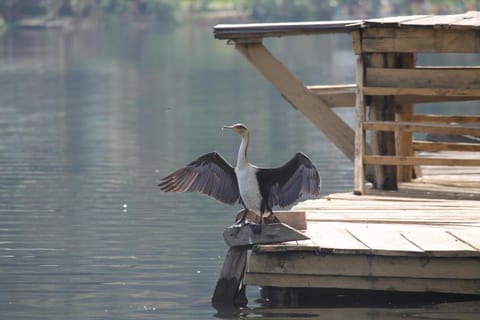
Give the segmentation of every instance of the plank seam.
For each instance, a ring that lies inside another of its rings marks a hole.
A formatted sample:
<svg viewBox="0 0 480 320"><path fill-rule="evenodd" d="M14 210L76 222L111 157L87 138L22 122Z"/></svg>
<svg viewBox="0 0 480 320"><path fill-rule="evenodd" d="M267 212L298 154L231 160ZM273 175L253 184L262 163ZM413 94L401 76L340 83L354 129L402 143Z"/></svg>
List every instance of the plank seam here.
<svg viewBox="0 0 480 320"><path fill-rule="evenodd" d="M423 252L425 253L425 250L417 244L408 238L404 233L400 233L401 236L409 242L419 249Z"/></svg>
<svg viewBox="0 0 480 320"><path fill-rule="evenodd" d="M452 231L448 230L445 232L459 241L463 243L476 250L476 251L480 251L480 248L477 247L471 244L465 240L454 234Z"/></svg>
<svg viewBox="0 0 480 320"><path fill-rule="evenodd" d="M366 243L361 240L350 231L351 230L345 229L345 231L351 235L351 236L362 244L367 248L370 250L372 250L372 248L366 244Z"/></svg>

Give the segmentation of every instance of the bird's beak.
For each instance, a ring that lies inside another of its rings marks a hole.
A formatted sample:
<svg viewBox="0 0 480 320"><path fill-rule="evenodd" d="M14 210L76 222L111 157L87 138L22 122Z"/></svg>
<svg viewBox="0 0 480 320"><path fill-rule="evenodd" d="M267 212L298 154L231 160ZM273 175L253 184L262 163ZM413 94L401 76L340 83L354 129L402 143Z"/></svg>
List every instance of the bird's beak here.
<svg viewBox="0 0 480 320"><path fill-rule="evenodd" d="M231 130L233 129L233 126L224 126L223 125L222 130L228 129Z"/></svg>

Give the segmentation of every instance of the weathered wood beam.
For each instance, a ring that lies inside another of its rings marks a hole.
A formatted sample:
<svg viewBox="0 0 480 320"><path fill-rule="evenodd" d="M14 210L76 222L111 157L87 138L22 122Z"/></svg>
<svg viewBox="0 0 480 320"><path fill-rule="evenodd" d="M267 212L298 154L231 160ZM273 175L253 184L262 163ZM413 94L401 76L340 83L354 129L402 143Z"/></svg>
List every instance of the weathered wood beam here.
<svg viewBox="0 0 480 320"><path fill-rule="evenodd" d="M362 30L363 35L362 40L362 52L438 52L447 53L451 52L460 53L476 53L480 52L480 33L476 30L456 30L425 28L411 28L407 27L403 28L370 27Z"/></svg>
<svg viewBox="0 0 480 320"><path fill-rule="evenodd" d="M419 141L413 141L413 149L417 151L426 151L430 152L447 151L454 151L475 152L480 152L480 144L472 143L457 143L441 142Z"/></svg>
<svg viewBox="0 0 480 320"><path fill-rule="evenodd" d="M403 122L384 121L364 121L364 128L368 130L377 131L395 131L418 132L433 133L442 134L461 135L465 135L480 136L480 127L474 127L457 125L453 125L434 123Z"/></svg>
<svg viewBox="0 0 480 320"><path fill-rule="evenodd" d="M414 156L410 157L396 156L387 156L365 155L364 160L365 164L380 165L395 165L393 166L402 165L412 166L419 165L444 166L480 166L480 159L464 159L442 158L436 158L418 157Z"/></svg>
<svg viewBox="0 0 480 320"><path fill-rule="evenodd" d="M480 116L476 115L446 115L426 114L414 114L412 120L412 121L417 122L431 122L452 123L480 123Z"/></svg>
<svg viewBox="0 0 480 320"><path fill-rule="evenodd" d="M260 244L277 243L291 241L306 240L310 238L292 227L282 223L261 224L261 228L261 232L256 231L260 226L257 224L247 224L241 227L229 227L224 231L223 235L225 243L230 247L234 247L249 246L255 244Z"/></svg>
<svg viewBox="0 0 480 320"><path fill-rule="evenodd" d="M356 289L373 290L403 291L414 292L437 292L480 295L480 281L469 279L451 279L447 281L444 279L435 279L429 278L420 280L414 279L394 277L385 277L375 278L371 277L335 276L307 275L264 274L262 273L248 273L246 277L246 283L264 287L289 287L312 288Z"/></svg>
<svg viewBox="0 0 480 320"><path fill-rule="evenodd" d="M363 93L364 73L364 69L363 58L359 55L357 55L356 62L356 81L355 120L355 148L354 171L354 194L361 195L365 193L365 168L363 160L366 148L365 149L366 141L365 132L363 126L363 122L365 121L366 113L365 98Z"/></svg>
<svg viewBox="0 0 480 320"><path fill-rule="evenodd" d="M277 37L299 35L319 34L340 33L346 33L361 27L361 20L348 20L346 21L326 21L304 22L263 23L239 24L219 24L215 26L213 30L215 38L220 39L228 39L236 41L240 39L272 37Z"/></svg>
<svg viewBox="0 0 480 320"><path fill-rule="evenodd" d="M344 85L318 85L306 86L311 92L317 95L331 107L354 107L355 103L356 84L346 84Z"/></svg>
<svg viewBox="0 0 480 320"><path fill-rule="evenodd" d="M476 89L480 89L480 68L423 68L366 68L366 86L373 87L417 88L421 88Z"/></svg>
<svg viewBox="0 0 480 320"><path fill-rule="evenodd" d="M331 107L351 107L355 106L356 92L356 84L343 84L341 85L310 85L306 87L323 100ZM480 97L470 96L433 96L411 95L394 96L394 102L396 105L424 103L441 102L464 101L479 100Z"/></svg>
<svg viewBox="0 0 480 320"><path fill-rule="evenodd" d="M356 84L343 84L341 85L310 85L306 87L317 95L331 107L351 107L355 106L356 92ZM479 100L480 97L470 96L431 96L409 95L394 96L394 102L396 105L411 104L423 103L442 102L463 101Z"/></svg>
<svg viewBox="0 0 480 320"><path fill-rule="evenodd" d="M379 96L393 96L406 95L410 96L414 95L419 96L456 97L480 97L480 89L447 88L412 88L414 87L406 88L384 87L371 87L365 86L364 91L365 95Z"/></svg>
<svg viewBox="0 0 480 320"><path fill-rule="evenodd" d="M459 275L457 269L459 261L452 259L446 259L434 257L429 257L429 264L415 256L395 256L399 252L392 251L391 256L369 255L328 254L318 255L313 252L295 252L291 251L282 255L276 252L259 254L254 251L250 258L249 269L248 271L254 273L319 275L317 274L336 276L361 276L384 277L390 276L412 278L428 278L435 277L439 279L457 279ZM462 279L480 279L480 259L470 258L458 258L462 263ZM411 246L415 246L404 238L398 237ZM419 256L424 253L417 248ZM472 249L472 254L476 253Z"/></svg>
<svg viewBox="0 0 480 320"><path fill-rule="evenodd" d="M439 96L417 95L401 95L394 97L395 104L417 104L421 103L444 102L467 101L475 100L479 100L479 97L471 96Z"/></svg>
<svg viewBox="0 0 480 320"><path fill-rule="evenodd" d="M292 105L300 111L322 131L347 157L353 161L354 157L354 131L321 99L306 88L304 84L297 78L277 59L260 43L236 43L236 49L246 57L282 94Z"/></svg>

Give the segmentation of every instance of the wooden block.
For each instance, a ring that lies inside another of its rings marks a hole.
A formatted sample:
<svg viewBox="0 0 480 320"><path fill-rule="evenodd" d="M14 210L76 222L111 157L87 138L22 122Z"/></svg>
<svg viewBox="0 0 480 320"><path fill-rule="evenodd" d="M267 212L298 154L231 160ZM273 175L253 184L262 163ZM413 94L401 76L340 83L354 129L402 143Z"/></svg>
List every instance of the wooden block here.
<svg viewBox="0 0 480 320"><path fill-rule="evenodd" d="M278 219L282 223L287 225L297 230L306 230L307 228L306 215L304 211L277 211L273 213Z"/></svg>
<svg viewBox="0 0 480 320"><path fill-rule="evenodd" d="M223 234L226 244L231 247L250 246L256 244L278 243L282 242L304 240L310 239L306 235L282 223L273 223L271 224L264 224L260 225L256 224L247 224L240 227L236 226L233 226L226 229Z"/></svg>

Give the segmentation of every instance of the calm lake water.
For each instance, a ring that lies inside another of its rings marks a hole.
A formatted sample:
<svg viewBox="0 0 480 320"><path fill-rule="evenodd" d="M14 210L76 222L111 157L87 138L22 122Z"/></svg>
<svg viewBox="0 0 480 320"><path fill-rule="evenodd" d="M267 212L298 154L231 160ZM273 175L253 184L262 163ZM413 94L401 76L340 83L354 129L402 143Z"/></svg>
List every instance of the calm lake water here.
<svg viewBox="0 0 480 320"><path fill-rule="evenodd" d="M187 25L171 30L150 31L111 25L93 30L75 32L19 30L3 34L0 43L0 319L212 319L217 312L210 306L210 298L227 249L222 239L223 229L231 224L238 207L229 207L198 194L161 194L156 187L158 179L204 153L215 150L234 163L239 137L221 130L222 125L243 122L251 128L250 160L260 165L279 165L299 150L309 154L323 175L323 194L351 189L353 176L351 163L313 125L281 98L277 91L230 46L213 38L210 25ZM352 83L354 59L349 37L322 37L268 40L269 47L308 84ZM302 318L316 315L340 319L365 314L365 318L390 319L420 315L432 318L472 316L480 310L468 306L454 309L439 307L424 309L329 309L260 311L258 289L248 288L249 306L253 311L246 317ZM349 124L353 119L353 109L342 109L338 111Z"/></svg>

